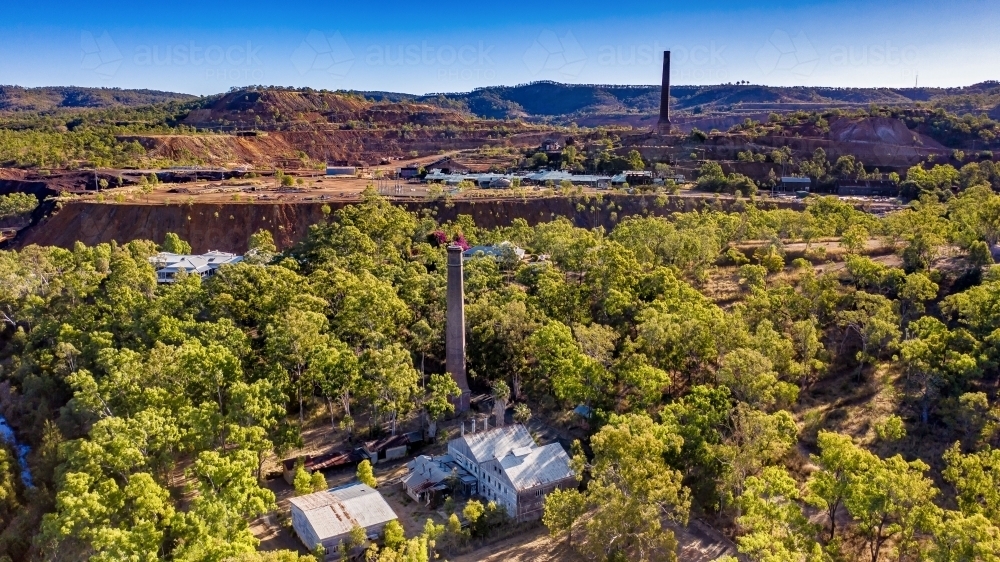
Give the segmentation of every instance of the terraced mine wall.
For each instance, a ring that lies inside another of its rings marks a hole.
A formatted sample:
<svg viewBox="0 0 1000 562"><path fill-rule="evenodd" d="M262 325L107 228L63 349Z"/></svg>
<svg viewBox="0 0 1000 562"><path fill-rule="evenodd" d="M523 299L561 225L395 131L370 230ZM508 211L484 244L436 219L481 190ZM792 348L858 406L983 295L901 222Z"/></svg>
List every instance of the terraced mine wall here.
<svg viewBox="0 0 1000 562"><path fill-rule="evenodd" d="M244 252L251 234L261 229L271 231L279 248L286 248L305 238L311 225L326 220L323 210L324 202L259 203L198 203L161 205L128 203L124 204L72 202L66 204L23 231L8 245L22 247L33 244L71 248L76 241L91 245L115 241L122 243L136 239L163 240L166 233L173 232L190 243L194 252L213 250ZM666 216L673 212L711 207L725 209L741 206L742 202L724 198L660 197L649 195L604 195L602 199L577 197L443 201L416 201L395 203L415 212L430 211L440 223L453 220L460 215L471 215L480 226L491 227L510 225L514 219L523 219L531 224L550 221L560 216L569 218L576 226L613 228L624 217L640 215ZM772 205L790 208L802 208L802 202L783 201ZM355 202L349 201L325 202L333 211Z"/></svg>

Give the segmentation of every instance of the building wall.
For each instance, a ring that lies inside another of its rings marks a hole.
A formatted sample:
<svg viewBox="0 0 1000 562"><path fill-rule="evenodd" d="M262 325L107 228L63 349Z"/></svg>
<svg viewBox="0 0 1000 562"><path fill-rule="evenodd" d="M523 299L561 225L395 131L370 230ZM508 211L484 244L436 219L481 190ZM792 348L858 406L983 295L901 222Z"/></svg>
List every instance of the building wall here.
<svg viewBox="0 0 1000 562"><path fill-rule="evenodd" d="M503 506L511 517L516 517L517 509L517 495L497 461L491 460L480 465L481 472L479 484L479 494L489 500Z"/></svg>
<svg viewBox="0 0 1000 562"><path fill-rule="evenodd" d="M545 497L556 489L570 489L579 487L579 483L575 478L571 477L560 481L522 491L517 495L517 510L516 519L520 522L540 519L543 514Z"/></svg>
<svg viewBox="0 0 1000 562"><path fill-rule="evenodd" d="M293 528L304 545L311 551L320 541L304 514L298 507L291 505L291 511Z"/></svg>

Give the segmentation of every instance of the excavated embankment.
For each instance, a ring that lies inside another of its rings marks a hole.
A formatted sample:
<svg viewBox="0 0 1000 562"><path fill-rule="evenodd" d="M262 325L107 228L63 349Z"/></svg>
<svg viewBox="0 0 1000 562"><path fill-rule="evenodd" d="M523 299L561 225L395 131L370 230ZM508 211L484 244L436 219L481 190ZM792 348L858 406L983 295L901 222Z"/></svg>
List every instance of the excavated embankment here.
<svg viewBox="0 0 1000 562"><path fill-rule="evenodd" d="M199 203L162 205L73 202L66 204L19 235L13 242L14 248L35 244L71 248L77 240L87 245L116 241L122 243L137 239L162 241L166 233L173 232L189 242L195 252L214 250L245 252L250 235L260 229L271 231L279 248L285 248L305 238L310 225L324 221L323 203ZM565 197L455 201L450 203L425 201L397 203L412 211L432 210L439 221L445 222L463 215L471 215L479 225L486 227L504 226L519 218L533 224L549 221L560 216L567 217L580 227L602 226L609 229L624 217L638 215L666 216L673 212L713 206L728 207L742 203L724 199L681 197L658 198L651 195L605 195L602 199ZM355 202L326 202L334 210ZM791 201L780 204L787 207L800 206L800 202Z"/></svg>

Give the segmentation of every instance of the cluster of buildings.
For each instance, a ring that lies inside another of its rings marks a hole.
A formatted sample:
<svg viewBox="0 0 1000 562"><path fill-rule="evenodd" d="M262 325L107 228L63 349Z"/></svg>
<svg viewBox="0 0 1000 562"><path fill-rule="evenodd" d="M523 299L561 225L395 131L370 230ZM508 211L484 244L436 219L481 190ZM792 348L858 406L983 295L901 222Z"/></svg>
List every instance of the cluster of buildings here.
<svg viewBox="0 0 1000 562"><path fill-rule="evenodd" d="M478 497L502 507L513 521L522 522L541 518L545 499L553 490L574 488L579 485L568 454L558 442L539 446L523 424L505 425L505 404L494 405L496 423L489 428L489 416L462 422L459 436L449 441L446 454L437 456L422 455L410 460L402 482L410 499L436 508L447 497L471 498ZM378 537L388 522L398 518L381 494L361 483L296 497L291 500L292 526L301 541L309 550L321 545L335 553L341 541L346 542L353 529L360 527L370 537ZM462 393L455 401L456 410L460 415L469 410L471 401L465 363L464 262L468 257L462 247L452 244L448 249L447 273L446 366ZM369 443L354 451L340 451L326 456L306 459L314 470L345 464L366 458L376 462L405 456L414 437L408 434ZM495 247L469 248L476 255L493 251ZM512 245L500 250L506 253L521 250ZM285 462L286 471L293 467L295 460Z"/></svg>
<svg viewBox="0 0 1000 562"><path fill-rule="evenodd" d="M489 428L485 419L482 428L477 431L478 421L463 422L461 436L448 442L448 454L433 457L421 455L407 463L408 473L401 479L408 496L417 502L436 508L448 497L472 498L479 497L503 507L511 519L520 522L539 519L542 515L545 497L554 490L578 487L578 482L567 453L559 443L538 446L524 425L518 424ZM347 542L353 528L360 527L370 539L378 537L388 522L397 519L397 515L379 492L363 484L353 484L297 497L290 499L293 529L305 546L311 549L320 544L330 552L335 552L340 542ZM469 422L472 429L466 431Z"/></svg>
<svg viewBox="0 0 1000 562"><path fill-rule="evenodd" d="M627 184L631 186L638 185L663 184L663 179L654 178L651 171L627 171L611 176L604 175L576 174L560 170L543 170L529 173L509 174L485 173L448 173L438 169L432 169L421 179L426 183L437 183L449 186L457 186L467 182L484 189L504 189L519 186L542 186L551 185L558 186L566 180L572 184L599 189L607 189ZM678 178L670 178L677 182ZM679 181L685 181L682 176Z"/></svg>

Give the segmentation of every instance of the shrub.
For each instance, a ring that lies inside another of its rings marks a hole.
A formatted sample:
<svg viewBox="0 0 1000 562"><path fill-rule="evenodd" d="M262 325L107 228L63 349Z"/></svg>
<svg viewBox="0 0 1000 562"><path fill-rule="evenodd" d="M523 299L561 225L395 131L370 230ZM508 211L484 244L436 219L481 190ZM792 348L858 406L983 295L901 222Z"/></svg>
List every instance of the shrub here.
<svg viewBox="0 0 1000 562"><path fill-rule="evenodd" d="M905 437L906 433L905 426L902 418L896 415L890 415L889 417L875 424L875 430L879 440L886 441L897 441Z"/></svg>

